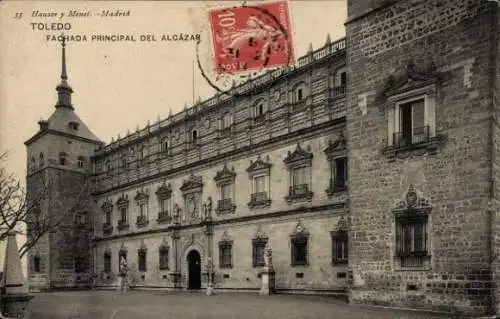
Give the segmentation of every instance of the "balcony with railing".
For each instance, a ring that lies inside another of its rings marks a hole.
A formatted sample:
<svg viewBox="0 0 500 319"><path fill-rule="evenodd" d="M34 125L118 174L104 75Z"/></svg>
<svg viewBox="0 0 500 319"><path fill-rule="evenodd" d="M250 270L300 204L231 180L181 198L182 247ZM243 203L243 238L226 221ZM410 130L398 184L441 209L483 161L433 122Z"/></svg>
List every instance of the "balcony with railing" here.
<svg viewBox="0 0 500 319"><path fill-rule="evenodd" d="M127 220L120 220L118 221L118 225L117 227L119 231L125 230L129 229L129 224Z"/></svg>
<svg viewBox="0 0 500 319"><path fill-rule="evenodd" d="M339 179L330 178L329 182L329 186L327 190L326 191L328 196L332 196L333 194L340 193L347 191L348 187L347 181L345 179L337 178Z"/></svg>
<svg viewBox="0 0 500 319"><path fill-rule="evenodd" d="M332 100L340 98L345 97L346 93L346 85L344 84L341 85L336 87L331 88L330 91L330 97L329 95L330 100Z"/></svg>
<svg viewBox="0 0 500 319"><path fill-rule="evenodd" d="M103 225L103 235L111 235L113 232L113 227L110 223L106 223L104 224Z"/></svg>
<svg viewBox="0 0 500 319"><path fill-rule="evenodd" d="M271 199L269 197L267 192L263 190L263 192L252 193L251 196L250 202L248 204L249 208L254 208L269 207L271 203Z"/></svg>
<svg viewBox="0 0 500 319"><path fill-rule="evenodd" d="M401 132L397 132L393 134L393 146L397 148L404 148L409 147L428 142L430 138L429 130L429 126L422 126L424 127L414 128L412 132L405 131Z"/></svg>
<svg viewBox="0 0 500 319"><path fill-rule="evenodd" d="M235 212L236 207L233 202L232 198L226 198L217 201L217 206L215 211L217 215L222 214L230 214Z"/></svg>
<svg viewBox="0 0 500 319"><path fill-rule="evenodd" d="M297 201L308 201L312 200L313 194L308 184L300 184L296 185L290 186L289 190L289 194L285 197L285 200L290 203L290 202Z"/></svg>
<svg viewBox="0 0 500 319"><path fill-rule="evenodd" d="M172 220L172 219L168 211L162 211L158 213L157 223L158 222L160 224L166 224L171 222Z"/></svg>
<svg viewBox="0 0 500 319"><path fill-rule="evenodd" d="M140 215L136 217L136 224L138 228L142 228L147 226L148 224L148 220L147 216L143 215Z"/></svg>

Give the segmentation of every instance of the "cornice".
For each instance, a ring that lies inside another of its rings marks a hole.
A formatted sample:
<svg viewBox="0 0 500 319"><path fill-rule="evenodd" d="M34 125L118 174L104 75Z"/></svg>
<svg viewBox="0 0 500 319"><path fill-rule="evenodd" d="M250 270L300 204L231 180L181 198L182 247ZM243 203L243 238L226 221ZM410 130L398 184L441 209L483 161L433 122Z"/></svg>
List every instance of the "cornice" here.
<svg viewBox="0 0 500 319"><path fill-rule="evenodd" d="M222 225L245 222L283 217L287 217L299 215L305 215L323 211L328 211L329 216L342 215L346 215L345 207L346 209L348 203L335 203L329 204L308 207L300 207L288 210L273 212L267 212L259 214L255 214L219 220L213 220L207 224L207 221L201 221L200 223L175 226L169 226L159 229L153 229L120 235L110 236L94 239L94 242L101 242L119 239L148 235L169 232L177 230L184 230L204 227L208 224L215 226ZM332 212L332 210L340 210L337 212Z"/></svg>
<svg viewBox="0 0 500 319"><path fill-rule="evenodd" d="M95 144L98 146L104 145L104 143L103 142L85 138L77 136L67 133L54 130L50 129L46 129L36 133L35 135L23 143L27 146L31 144L43 136L50 133L51 134L66 137L85 142L93 144Z"/></svg>

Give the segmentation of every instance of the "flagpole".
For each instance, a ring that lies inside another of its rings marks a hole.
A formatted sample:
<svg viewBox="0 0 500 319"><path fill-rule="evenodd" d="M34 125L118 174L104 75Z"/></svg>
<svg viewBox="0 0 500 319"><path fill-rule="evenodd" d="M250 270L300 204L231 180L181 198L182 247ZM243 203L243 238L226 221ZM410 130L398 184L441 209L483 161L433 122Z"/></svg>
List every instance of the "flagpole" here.
<svg viewBox="0 0 500 319"><path fill-rule="evenodd" d="M195 100L195 88L194 84L195 86L194 71L194 59L192 62L192 103L194 106Z"/></svg>

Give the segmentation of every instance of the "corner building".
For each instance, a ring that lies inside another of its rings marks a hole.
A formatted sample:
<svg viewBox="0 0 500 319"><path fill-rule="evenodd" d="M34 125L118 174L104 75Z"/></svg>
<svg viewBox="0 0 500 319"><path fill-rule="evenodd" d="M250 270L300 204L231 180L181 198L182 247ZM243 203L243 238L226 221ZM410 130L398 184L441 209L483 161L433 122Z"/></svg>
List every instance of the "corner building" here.
<svg viewBox="0 0 500 319"><path fill-rule="evenodd" d="M347 136L349 147L349 210L351 218L349 264L353 274L350 298L351 302L407 307L478 315L493 312L499 295L495 287L498 280L498 218L499 174L498 170L499 138L498 121L500 68L498 4L490 1L446 0L412 1L376 1L350 0L348 4L348 18L346 25L348 80L347 101Z"/></svg>
<svg viewBox="0 0 500 319"><path fill-rule="evenodd" d="M349 0L345 39L332 41L300 58L296 66L272 72L232 89L233 95L217 95L104 146L78 119L70 103L57 103L55 114L63 110L66 117L53 115L28 142L28 184L43 173L50 181L52 172L67 172L88 182L92 190L78 198L67 184L56 183L54 191L74 200L70 204L42 207L46 214L64 214L64 208L76 206L65 219L67 227L45 236L29 253L29 277L32 287L43 289L77 286L94 278L99 287L116 287L120 261L125 257L130 268L129 279L132 287L167 289L206 289L210 275L216 291L259 291L264 245L271 244L277 292L348 295L351 302L470 314L487 314L497 311L499 294L496 288L500 269L496 256L500 251L498 205L498 130L496 118L499 103L500 65L498 4L486 1L448 0L410 1L377 1ZM50 136L65 137L62 143L41 143ZM42 166L37 159L45 151L52 159ZM69 101L70 92L64 88L59 100ZM67 80L63 55L63 84Z"/></svg>

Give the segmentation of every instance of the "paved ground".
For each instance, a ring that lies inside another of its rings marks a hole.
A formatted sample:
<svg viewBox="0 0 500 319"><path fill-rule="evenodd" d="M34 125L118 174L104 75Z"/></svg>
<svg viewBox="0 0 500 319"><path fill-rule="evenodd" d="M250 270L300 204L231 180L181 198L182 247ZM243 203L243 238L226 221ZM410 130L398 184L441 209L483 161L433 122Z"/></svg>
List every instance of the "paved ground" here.
<svg viewBox="0 0 500 319"><path fill-rule="evenodd" d="M215 319L236 318L241 319L288 318L327 318L366 319L387 318L396 319L411 318L452 318L448 316L431 315L416 312L357 306L351 306L342 301L328 297L324 297L289 295L260 296L256 294L247 294L229 293L207 296L202 293L176 292L146 292L134 291L123 293L108 291L71 291L36 294L30 305L33 319L102 319L154 318L171 319Z"/></svg>

